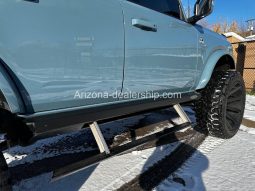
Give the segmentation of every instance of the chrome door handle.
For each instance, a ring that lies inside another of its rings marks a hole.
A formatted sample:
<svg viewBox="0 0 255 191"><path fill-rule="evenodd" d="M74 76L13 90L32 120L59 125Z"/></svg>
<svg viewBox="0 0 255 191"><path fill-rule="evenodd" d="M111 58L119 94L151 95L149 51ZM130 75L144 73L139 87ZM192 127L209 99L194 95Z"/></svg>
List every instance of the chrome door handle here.
<svg viewBox="0 0 255 191"><path fill-rule="evenodd" d="M157 32L157 27L156 25L151 23L148 21L140 19L132 19L132 24L133 26L141 29L142 30L148 31Z"/></svg>
<svg viewBox="0 0 255 191"><path fill-rule="evenodd" d="M26 1L34 3L39 3L39 0L24 0L22 1Z"/></svg>

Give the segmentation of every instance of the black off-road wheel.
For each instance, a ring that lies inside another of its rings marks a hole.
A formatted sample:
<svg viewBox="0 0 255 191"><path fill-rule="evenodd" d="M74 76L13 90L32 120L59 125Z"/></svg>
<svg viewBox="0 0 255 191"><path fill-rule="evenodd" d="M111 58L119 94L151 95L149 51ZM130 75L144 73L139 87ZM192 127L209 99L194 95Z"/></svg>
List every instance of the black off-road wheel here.
<svg viewBox="0 0 255 191"><path fill-rule="evenodd" d="M215 71L213 74L211 79L206 88L201 91L202 98L195 103L195 108L198 126L202 128L205 127L207 128L209 135L220 138L225 139L229 139L233 137L238 131L242 122L244 112L246 96L245 87L244 82L242 77L239 72L233 71Z"/></svg>
<svg viewBox="0 0 255 191"><path fill-rule="evenodd" d="M12 190L10 174L9 173L7 164L2 152L0 152L0 191L10 191Z"/></svg>

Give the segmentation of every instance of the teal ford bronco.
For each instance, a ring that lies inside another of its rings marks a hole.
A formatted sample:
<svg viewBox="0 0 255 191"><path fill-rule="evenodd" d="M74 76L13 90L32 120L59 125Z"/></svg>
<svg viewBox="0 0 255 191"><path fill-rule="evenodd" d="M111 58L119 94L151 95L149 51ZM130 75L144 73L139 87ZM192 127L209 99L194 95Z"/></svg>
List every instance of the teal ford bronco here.
<svg viewBox="0 0 255 191"><path fill-rule="evenodd" d="M118 117L188 102L193 103L197 117L197 123L202 127L206 127L211 135L226 139L234 136L237 132L242 120L245 102L245 89L242 77L235 69L235 64L232 55L232 47L225 37L202 27L197 22L210 14L213 9L213 0L196 0L193 17L187 18L180 0L47 0L0 0L0 133L13 145L27 145L36 137L46 133L57 132L64 129L82 128L84 124ZM0 172L0 185L3 186L8 181L5 175L6 164L1 153Z"/></svg>

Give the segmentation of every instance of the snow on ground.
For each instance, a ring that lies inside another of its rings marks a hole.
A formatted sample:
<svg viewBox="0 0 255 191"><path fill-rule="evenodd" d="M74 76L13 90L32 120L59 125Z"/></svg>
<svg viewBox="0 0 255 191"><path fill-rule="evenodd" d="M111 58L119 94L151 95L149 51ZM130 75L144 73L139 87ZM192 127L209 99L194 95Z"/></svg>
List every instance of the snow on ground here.
<svg viewBox="0 0 255 191"><path fill-rule="evenodd" d="M244 118L255 122L255 96L253 96L247 95L246 100L246 105L244 114ZM243 125L239 128L243 131L248 133L253 134L255 135L255 128L250 128L246 127Z"/></svg>
<svg viewBox="0 0 255 191"><path fill-rule="evenodd" d="M247 133L255 135L255 128L250 128L243 125L241 125L240 130L244 132L248 132Z"/></svg>
<svg viewBox="0 0 255 191"><path fill-rule="evenodd" d="M155 190L162 191L168 190L179 191L203 191L207 190L212 191L225 191L234 190L238 191L241 190L250 191L254 190L255 168L255 136L244 132L240 131L233 139L225 141L220 141L214 138L209 137L199 148L197 152L187 161L185 166L180 169L174 176L171 176L160 184ZM184 181L185 186L174 181L176 177Z"/></svg>
<svg viewBox="0 0 255 191"><path fill-rule="evenodd" d="M252 191L254 186L252 183L255 178L255 136L241 131L231 140L223 140L210 137L200 146L198 150L174 176L184 180L185 186L178 183L174 182L172 176L160 184L155 190L164 191L172 190L175 191L201 191L208 190L217 191L241 190ZM140 152L135 152L116 157L102 162L98 165L81 171L56 182L51 182L51 173L46 174L27 180L15 185L14 190L32 190L61 191L84 190L89 191L100 190L104 191L109 190L114 190L118 188L123 184L128 182L159 160L176 148L177 144L172 144L157 148L145 150Z"/></svg>
<svg viewBox="0 0 255 191"><path fill-rule="evenodd" d="M245 118L250 120L255 121L255 96L247 95L246 100L246 106L244 116Z"/></svg>
<svg viewBox="0 0 255 191"><path fill-rule="evenodd" d="M210 137L201 145L195 155L185 163L185 165L174 174L174 177L170 176L167 180L163 181L155 190L165 191L172 190L180 191L227 190L254 190L255 183L253 183L255 178L255 130L242 126L238 134L232 140L221 140ZM52 173L48 173L26 180L24 180L14 186L14 190L19 191L27 190L50 191L71 191L84 190L88 191L101 190L114 190L129 181L165 156L173 151L179 143L176 143L155 148L114 157L97 165L76 173L63 179L52 182L51 179ZM84 132L62 135L57 137L39 141L35 144L27 148L16 147L4 153L10 166L14 166L25 163L29 163L44 158L60 155L64 153L71 153L83 151L87 149L93 149L92 145L81 144L84 139ZM255 121L255 96L247 96L245 118ZM104 131L108 137L123 131L122 126L135 123L138 119L132 118L127 121L117 122L110 125L114 127L110 130L119 129L114 132ZM185 111L189 114L193 121L195 120L193 111L186 107ZM74 137L77 142L72 146L68 146L71 138L72 141ZM185 185L175 182L176 178L182 179ZM58 145L51 149L48 145ZM177 124L180 119L173 119ZM105 129L110 128L106 124ZM63 142L67 142L63 147ZM75 146L80 144L80 147Z"/></svg>
<svg viewBox="0 0 255 191"><path fill-rule="evenodd" d="M81 131L57 136L45 139L40 140L32 145L25 147L16 146L10 149L6 152L4 154L8 164L11 167L44 159L65 154L69 154L82 152L95 150L96 146L92 135L90 130L87 128ZM102 131L106 140L110 139L110 137L114 137L114 135L116 140L120 134L126 131L128 126L133 126L138 123L142 119L148 115L144 115L136 116L100 125ZM190 115L192 120L195 121L194 115L192 110L188 108L185 108L186 112ZM172 121L175 123L181 123L181 120L176 115L172 115ZM156 129L152 132L158 132L161 128ZM153 133L147 133L148 136ZM158 117L155 113L155 118Z"/></svg>
<svg viewBox="0 0 255 191"><path fill-rule="evenodd" d="M27 163L31 163L43 159L48 158L65 154L69 154L95 150L95 146L93 143L91 146L91 133L89 129L84 129L80 131L44 139L38 141L32 145L25 147L16 146L10 149L6 152L4 154L8 164L11 167ZM105 124L101 126L102 131L106 139L115 135L120 134L126 130L125 126L129 126L133 125L142 118L145 116L136 116L130 118L127 120L125 119L121 121L116 121L110 124ZM109 127L111 129L109 132Z"/></svg>
<svg viewBox="0 0 255 191"><path fill-rule="evenodd" d="M154 189L156 191L166 191L170 190L175 191L203 191L207 190L212 191L225 191L234 190L238 191L240 190L253 191L255 186L254 182L255 176L255 129L246 127L242 124L240 130L235 137L229 140L221 140L216 138L208 137L202 145L198 149L194 155L173 175L170 176ZM255 96L247 96L244 118L255 121Z"/></svg>
<svg viewBox="0 0 255 191"><path fill-rule="evenodd" d="M156 148L144 150L144 151L135 152L115 157L105 161L101 162L100 164L81 171L58 181L54 182L50 182L52 174L45 174L41 176L23 181L19 184L14 187L14 190L32 190L30 189L41 191L45 190L50 191L61 191L84 190L88 191L101 190L114 190L120 187L125 183L130 181L137 175L144 171L149 167L165 156L172 152L178 145L178 143L174 143Z"/></svg>

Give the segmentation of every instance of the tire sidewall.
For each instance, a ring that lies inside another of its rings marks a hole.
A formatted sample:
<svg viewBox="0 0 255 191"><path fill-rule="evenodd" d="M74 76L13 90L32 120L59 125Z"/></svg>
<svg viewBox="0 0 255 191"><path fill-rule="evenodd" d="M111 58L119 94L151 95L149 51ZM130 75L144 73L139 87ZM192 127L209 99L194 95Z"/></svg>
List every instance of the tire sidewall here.
<svg viewBox="0 0 255 191"><path fill-rule="evenodd" d="M243 117L244 113L244 108L242 111L240 114L238 119L236 119L236 126L231 129L228 128L227 123L227 116L226 118L227 112L227 105L228 97L230 96L230 92L235 85L240 84L242 89L242 93L240 96L242 101L240 102L241 108L243 108L245 107L246 95L245 91L245 87L243 79L239 73L238 75L229 79L229 83L225 86L223 91L225 95L224 96L223 100L221 100L222 106L222 121L224 128L225 134L229 135L230 138L234 136L238 131L242 122Z"/></svg>

